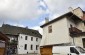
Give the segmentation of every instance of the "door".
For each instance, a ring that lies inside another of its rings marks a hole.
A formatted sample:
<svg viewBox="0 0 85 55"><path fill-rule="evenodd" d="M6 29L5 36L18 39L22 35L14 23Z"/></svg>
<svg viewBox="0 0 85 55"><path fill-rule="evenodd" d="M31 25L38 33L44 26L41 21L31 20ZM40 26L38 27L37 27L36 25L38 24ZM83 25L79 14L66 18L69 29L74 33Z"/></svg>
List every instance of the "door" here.
<svg viewBox="0 0 85 55"><path fill-rule="evenodd" d="M52 55L52 47L48 47L50 46L46 47L41 47L40 50L41 55Z"/></svg>
<svg viewBox="0 0 85 55"><path fill-rule="evenodd" d="M82 39L83 43L83 47L85 48L85 38Z"/></svg>
<svg viewBox="0 0 85 55"><path fill-rule="evenodd" d="M5 50L4 52L5 48L0 48L0 55L4 55L4 54Z"/></svg>
<svg viewBox="0 0 85 55"><path fill-rule="evenodd" d="M5 50L5 43L1 42L0 43L0 55L4 55L5 53L4 54Z"/></svg>

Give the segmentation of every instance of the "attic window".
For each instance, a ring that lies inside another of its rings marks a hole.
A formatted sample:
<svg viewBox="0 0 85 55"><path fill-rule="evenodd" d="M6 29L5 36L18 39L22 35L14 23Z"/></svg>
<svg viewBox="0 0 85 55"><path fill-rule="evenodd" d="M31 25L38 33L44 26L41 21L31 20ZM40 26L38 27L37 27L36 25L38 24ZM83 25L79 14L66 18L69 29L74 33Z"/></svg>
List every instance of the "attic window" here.
<svg viewBox="0 0 85 55"><path fill-rule="evenodd" d="M48 29L48 33L52 33L52 26L49 26Z"/></svg>

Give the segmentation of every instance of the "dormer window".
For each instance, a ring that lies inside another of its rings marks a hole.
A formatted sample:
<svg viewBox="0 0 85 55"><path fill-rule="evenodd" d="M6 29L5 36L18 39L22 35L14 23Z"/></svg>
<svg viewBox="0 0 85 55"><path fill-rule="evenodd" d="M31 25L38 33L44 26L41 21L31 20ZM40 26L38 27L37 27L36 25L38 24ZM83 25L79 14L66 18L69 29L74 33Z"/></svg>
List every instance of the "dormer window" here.
<svg viewBox="0 0 85 55"><path fill-rule="evenodd" d="M49 26L48 29L48 33L52 33L52 26Z"/></svg>

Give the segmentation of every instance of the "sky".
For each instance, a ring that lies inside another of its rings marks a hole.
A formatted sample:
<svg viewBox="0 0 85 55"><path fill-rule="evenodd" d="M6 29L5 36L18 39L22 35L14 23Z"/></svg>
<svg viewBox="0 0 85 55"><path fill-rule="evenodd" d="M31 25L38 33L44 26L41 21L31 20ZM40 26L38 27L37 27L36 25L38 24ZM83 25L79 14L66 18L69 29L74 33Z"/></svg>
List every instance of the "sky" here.
<svg viewBox="0 0 85 55"><path fill-rule="evenodd" d="M85 0L0 0L0 27L4 22L4 24L8 24L17 26L26 27L28 26L28 28L35 29L35 30L39 30L39 31L42 35L42 29L40 27L43 23L44 25L45 19L45 17L47 17L51 20L63 14L68 12L69 11L69 7L72 7L74 9L78 7L79 7L83 10L85 11L85 5L84 7L85 3Z"/></svg>

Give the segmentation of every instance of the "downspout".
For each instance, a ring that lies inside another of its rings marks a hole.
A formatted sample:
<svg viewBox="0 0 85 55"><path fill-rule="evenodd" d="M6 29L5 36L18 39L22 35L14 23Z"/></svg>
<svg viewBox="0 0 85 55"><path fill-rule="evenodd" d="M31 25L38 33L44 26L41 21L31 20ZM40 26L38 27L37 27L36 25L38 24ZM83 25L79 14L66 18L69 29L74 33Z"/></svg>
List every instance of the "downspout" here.
<svg viewBox="0 0 85 55"><path fill-rule="evenodd" d="M73 39L73 45L75 45L74 37L72 37Z"/></svg>

